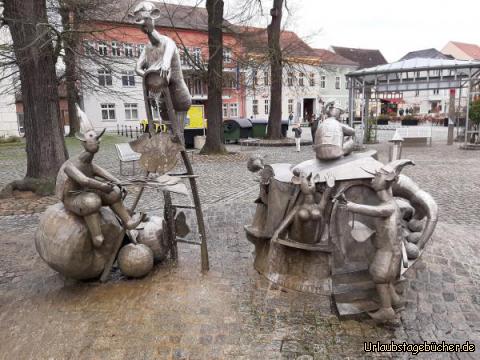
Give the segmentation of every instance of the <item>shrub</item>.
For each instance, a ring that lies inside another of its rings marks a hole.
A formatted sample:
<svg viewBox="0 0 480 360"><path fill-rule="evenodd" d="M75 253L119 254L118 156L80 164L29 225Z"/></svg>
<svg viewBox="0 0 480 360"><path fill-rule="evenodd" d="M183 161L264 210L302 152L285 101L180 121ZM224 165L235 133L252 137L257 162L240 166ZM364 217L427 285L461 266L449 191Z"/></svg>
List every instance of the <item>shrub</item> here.
<svg viewBox="0 0 480 360"><path fill-rule="evenodd" d="M0 144L3 144L16 143L21 141L21 138L16 136L11 136L7 137L0 137Z"/></svg>

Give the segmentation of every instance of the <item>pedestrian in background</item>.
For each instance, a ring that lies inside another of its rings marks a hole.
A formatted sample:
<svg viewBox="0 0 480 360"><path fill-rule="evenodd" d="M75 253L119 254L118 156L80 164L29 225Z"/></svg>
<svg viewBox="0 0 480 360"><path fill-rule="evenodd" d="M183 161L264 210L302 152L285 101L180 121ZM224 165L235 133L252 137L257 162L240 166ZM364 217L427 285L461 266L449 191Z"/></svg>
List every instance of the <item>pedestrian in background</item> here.
<svg viewBox="0 0 480 360"><path fill-rule="evenodd" d="M299 152L300 152L302 130L299 123L295 123L292 130L293 131L295 135L296 151Z"/></svg>

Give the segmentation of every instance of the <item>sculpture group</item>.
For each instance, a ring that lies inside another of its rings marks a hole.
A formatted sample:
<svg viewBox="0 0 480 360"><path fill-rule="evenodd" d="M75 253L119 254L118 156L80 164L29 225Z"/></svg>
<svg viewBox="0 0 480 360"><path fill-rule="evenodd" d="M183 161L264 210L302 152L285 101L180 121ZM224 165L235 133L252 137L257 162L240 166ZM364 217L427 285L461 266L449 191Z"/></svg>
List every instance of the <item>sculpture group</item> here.
<svg viewBox="0 0 480 360"><path fill-rule="evenodd" d="M338 121L339 109L331 107L329 111L329 116L316 130L314 146L316 158L296 165L286 164L264 164L261 158L253 157L247 165L250 171L259 172L260 192L257 202L257 208L252 224L245 226L246 236L255 246L255 268L270 280L288 288L321 294L333 295L340 315L349 315L366 312L374 319L384 321L395 318L395 310L402 305L401 292L402 275L411 267L432 235L438 218L437 205L430 195L422 190L409 178L400 173L405 166L414 165L412 161L405 159L397 159L385 165L376 159L376 152L352 153L354 130Z"/></svg>
<svg viewBox="0 0 480 360"><path fill-rule="evenodd" d="M375 320L386 321L394 318L396 309L402 305L401 293L402 275L411 268L432 235L438 218L437 206L432 197L401 172L406 165L415 165L408 159L395 159L387 164L379 162L374 151L353 154L355 130L339 122L339 110L331 106L328 118L316 128L314 147L316 158L297 164L265 164L261 157L252 157L247 164L249 170L259 174L260 190L252 224L245 226L247 238L255 245L255 268L269 279L285 287L313 293L333 295L340 316L367 312ZM188 172L182 175L190 181L201 241L202 257L202 269L208 270L204 225L194 175L183 145L183 119L191 104L191 98L183 78L178 51L173 40L161 35L155 30L154 21L159 12L151 2L143 1L135 9L133 16L150 41L138 60L136 70L143 79L144 93L150 132L131 143L132 149L142 154L141 163L146 172L145 178L123 182L93 162L104 131L97 133L79 107L81 130L77 137L85 148L81 153L65 162L58 173L56 191L60 202L48 208L41 218L35 241L38 252L48 265L65 276L77 279L95 279L106 280L115 261L126 276L143 277L153 268L154 263L176 254L177 235L183 238L189 233L185 213L172 211L170 193L188 194L180 176L170 175L180 152ZM163 194L165 202L164 218L134 211L145 187L153 187ZM153 134L152 103L160 107L162 117L169 126L169 133ZM127 208L124 203L128 185L141 188L131 208Z"/></svg>
<svg viewBox="0 0 480 360"><path fill-rule="evenodd" d="M154 263L165 259L170 252L171 257L176 257L176 236L185 237L189 231L184 213L177 213L167 202L171 202L170 193L187 194L186 188L179 177L166 174L175 166L179 153L184 149L181 133L184 117L191 104L191 98L182 75L177 47L172 40L159 34L154 27L154 20L160 13L151 2L143 1L135 8L132 16L151 41L137 60L136 71L143 78L144 92L150 128L150 132L131 143L132 149L142 154L140 161L147 173L146 177L123 182L93 162L95 154L99 151L101 138L105 130L98 134L82 110L77 106L81 127L77 137L82 143L84 151L65 162L58 172L56 184L56 194L61 202L48 208L42 217L35 238L36 248L41 257L55 270L68 277L76 279L95 279L106 280L115 261L124 274L131 277L145 276L153 267ZM166 201L164 218L135 212L135 208L145 187L152 187L164 194ZM153 125L150 106L153 101L162 104L162 116L170 126L169 133L152 134ZM124 203L128 185L141 188L133 206L128 210Z"/></svg>

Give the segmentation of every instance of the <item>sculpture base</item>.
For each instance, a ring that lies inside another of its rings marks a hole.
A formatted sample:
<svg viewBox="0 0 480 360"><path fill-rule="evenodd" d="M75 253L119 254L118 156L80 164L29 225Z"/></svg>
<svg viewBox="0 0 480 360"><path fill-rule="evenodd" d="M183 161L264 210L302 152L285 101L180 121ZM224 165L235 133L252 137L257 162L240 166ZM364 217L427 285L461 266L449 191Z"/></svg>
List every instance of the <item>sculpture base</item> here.
<svg viewBox="0 0 480 360"><path fill-rule="evenodd" d="M330 272L330 253L323 251L313 251L286 246L280 243L276 243L266 240L258 239L254 242L255 246L255 258L254 265L255 269L269 280L283 287L298 291L324 295L330 295L332 291L332 286Z"/></svg>
<svg viewBox="0 0 480 360"><path fill-rule="evenodd" d="M66 209L62 203L58 203L49 207L41 217L38 229L35 235L35 243L37 251L42 259L53 269L67 277L79 280L94 279L99 277L102 273L113 252L118 250L118 239L123 234L123 229L112 210L106 207L100 208L101 222L101 229L105 239L102 245L98 248L94 248L92 242L90 234L83 218L74 214Z"/></svg>

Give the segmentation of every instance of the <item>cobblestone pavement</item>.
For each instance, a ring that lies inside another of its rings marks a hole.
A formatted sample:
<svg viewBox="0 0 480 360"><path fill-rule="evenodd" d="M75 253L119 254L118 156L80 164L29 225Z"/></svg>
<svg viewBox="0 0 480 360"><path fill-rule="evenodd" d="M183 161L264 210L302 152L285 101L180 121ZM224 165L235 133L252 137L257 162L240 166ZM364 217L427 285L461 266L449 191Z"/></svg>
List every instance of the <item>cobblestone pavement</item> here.
<svg viewBox="0 0 480 360"><path fill-rule="evenodd" d="M480 229L478 190L480 170L480 154L442 145L441 141L434 141L433 147L404 147L404 156L415 161L417 166L406 169L406 173L432 194L439 204L441 219L433 239L407 279L406 306L396 323L386 326L375 325L370 319L338 320L328 297L298 293L269 283L253 269L252 247L245 238L242 227L253 215L257 184L245 168L245 158L256 151L267 155L267 162L298 162L312 157L311 147L306 147L298 154L291 148L263 148L241 152L238 147L231 147L239 153L224 161L194 158L194 168L202 176L199 180L204 204L211 261L211 272L200 275L199 250L188 245L181 246L179 266L162 265L142 280L125 280L117 272L108 284L74 282L65 280L44 264L34 249L33 236L38 220L38 214L0 217L0 359L316 359L413 358L410 354L367 354L363 352L363 341L387 343L393 340L420 343L424 341L471 342L477 345L476 354L421 354L416 359L478 359L480 343L480 247L478 236ZM116 171L117 163L112 161L113 152L105 145L105 153L99 153L98 163ZM139 207L159 211L161 202L149 193ZM381 156L385 161L386 145L375 145ZM2 172L1 179L5 182L16 176ZM2 169L10 167L0 158Z"/></svg>

